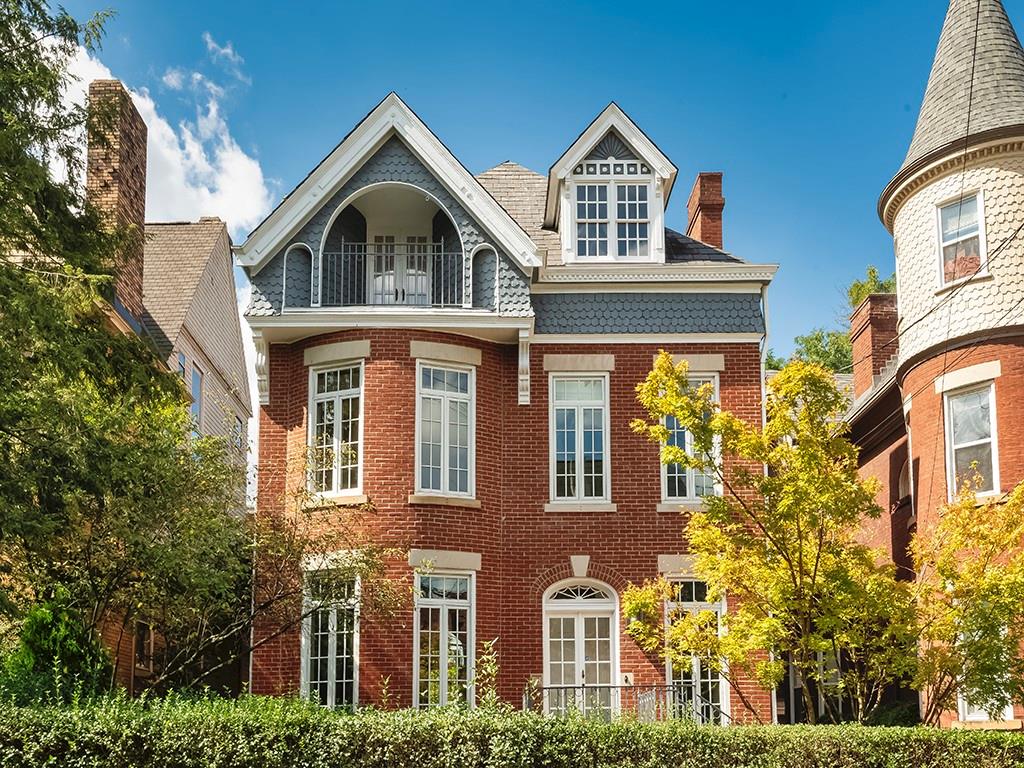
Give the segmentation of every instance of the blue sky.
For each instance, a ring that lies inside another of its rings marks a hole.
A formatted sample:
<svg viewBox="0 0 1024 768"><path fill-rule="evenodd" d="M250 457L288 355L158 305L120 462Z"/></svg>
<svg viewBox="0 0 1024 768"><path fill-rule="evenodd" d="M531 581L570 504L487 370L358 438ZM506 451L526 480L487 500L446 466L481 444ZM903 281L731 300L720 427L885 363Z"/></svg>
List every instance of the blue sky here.
<svg viewBox="0 0 1024 768"><path fill-rule="evenodd" d="M145 91L186 150L188 135L233 142L263 177L239 172L219 190L222 204L248 199L250 208L276 203L390 90L396 90L474 174L509 158L542 173L609 100L617 101L681 169L668 214L668 226L684 229L686 197L695 174L703 169L725 172L725 248L751 261L782 265L770 292L771 347L789 353L793 336L816 326L838 323L843 287L872 263L888 274L893 267L891 240L874 213L878 194L904 158L946 8L941 0L809 2L536 3L333 3L123 2L98 59L135 91ZM1005 0L1012 20L1024 24L1024 0ZM103 7L90 2L65 2L77 17ZM234 218L236 241L254 215ZM219 131L208 129L214 94ZM264 193L251 195L253 183L264 185Z"/></svg>

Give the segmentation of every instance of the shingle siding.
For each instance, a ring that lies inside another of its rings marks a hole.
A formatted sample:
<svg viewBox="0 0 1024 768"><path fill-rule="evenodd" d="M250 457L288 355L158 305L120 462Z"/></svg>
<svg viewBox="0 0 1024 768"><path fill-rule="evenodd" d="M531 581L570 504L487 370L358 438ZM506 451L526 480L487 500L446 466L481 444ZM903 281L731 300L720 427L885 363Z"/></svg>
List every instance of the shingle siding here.
<svg viewBox="0 0 1024 768"><path fill-rule="evenodd" d="M535 332L539 334L597 334L764 333L764 325L759 294L671 293L667 294L615 293L534 294L533 302L536 315Z"/></svg>

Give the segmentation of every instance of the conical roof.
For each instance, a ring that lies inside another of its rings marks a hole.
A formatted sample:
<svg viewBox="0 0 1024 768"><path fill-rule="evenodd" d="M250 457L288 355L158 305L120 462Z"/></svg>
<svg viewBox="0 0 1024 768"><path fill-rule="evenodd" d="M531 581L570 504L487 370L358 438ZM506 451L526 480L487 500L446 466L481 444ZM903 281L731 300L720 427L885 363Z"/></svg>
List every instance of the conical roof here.
<svg viewBox="0 0 1024 768"><path fill-rule="evenodd" d="M962 148L969 132L971 138L997 130L1024 124L1024 51L1000 0L952 0L945 19L913 138L899 176L913 164L948 149ZM977 39L977 50L975 58L975 35Z"/></svg>

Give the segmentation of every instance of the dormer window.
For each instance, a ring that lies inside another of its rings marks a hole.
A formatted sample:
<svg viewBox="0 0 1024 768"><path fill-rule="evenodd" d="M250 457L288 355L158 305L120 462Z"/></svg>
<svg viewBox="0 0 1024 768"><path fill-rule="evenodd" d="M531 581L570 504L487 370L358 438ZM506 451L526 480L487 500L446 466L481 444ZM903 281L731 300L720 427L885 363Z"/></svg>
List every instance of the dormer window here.
<svg viewBox="0 0 1024 768"><path fill-rule="evenodd" d="M575 257L581 260L594 259L647 260L651 256L650 233L651 216L650 205L652 183L650 179L620 180L610 173L611 178L582 180L575 184ZM647 167L637 163L612 163L583 164L584 172L592 166L599 169Z"/></svg>

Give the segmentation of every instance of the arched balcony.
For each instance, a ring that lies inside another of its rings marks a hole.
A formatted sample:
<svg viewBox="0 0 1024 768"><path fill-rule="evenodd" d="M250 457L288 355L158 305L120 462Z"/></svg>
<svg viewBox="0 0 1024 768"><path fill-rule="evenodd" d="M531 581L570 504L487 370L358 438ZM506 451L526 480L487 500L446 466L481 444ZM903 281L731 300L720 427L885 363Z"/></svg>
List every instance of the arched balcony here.
<svg viewBox="0 0 1024 768"><path fill-rule="evenodd" d="M464 305L466 288L466 261L459 233L450 214L434 197L419 188L404 183L390 182L370 186L353 195L340 206L330 221L323 241L320 274L319 297L321 307L382 306L456 307Z"/></svg>

